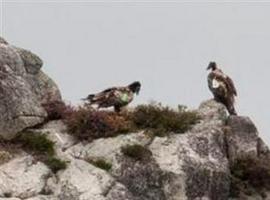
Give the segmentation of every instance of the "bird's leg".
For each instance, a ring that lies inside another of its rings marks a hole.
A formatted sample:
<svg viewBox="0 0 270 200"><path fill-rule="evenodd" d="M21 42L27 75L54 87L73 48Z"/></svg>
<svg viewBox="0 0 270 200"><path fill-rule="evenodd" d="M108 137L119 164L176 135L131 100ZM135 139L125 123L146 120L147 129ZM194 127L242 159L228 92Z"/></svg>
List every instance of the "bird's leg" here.
<svg viewBox="0 0 270 200"><path fill-rule="evenodd" d="M227 108L230 115L237 115L237 113L235 109L233 104L229 105L228 104Z"/></svg>
<svg viewBox="0 0 270 200"><path fill-rule="evenodd" d="M121 106L116 105L115 104L114 109L116 113L120 113L121 109Z"/></svg>

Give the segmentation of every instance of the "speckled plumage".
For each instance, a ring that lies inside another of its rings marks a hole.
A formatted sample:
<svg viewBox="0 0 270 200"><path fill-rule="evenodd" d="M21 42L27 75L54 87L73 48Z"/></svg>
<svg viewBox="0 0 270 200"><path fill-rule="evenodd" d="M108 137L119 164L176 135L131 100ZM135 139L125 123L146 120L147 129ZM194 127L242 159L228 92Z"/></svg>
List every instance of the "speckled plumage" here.
<svg viewBox="0 0 270 200"><path fill-rule="evenodd" d="M220 102L224 104L227 108L229 113L232 115L237 115L237 114L234 107L235 97L236 95L237 97L237 92L233 82L231 78L222 72L222 70L218 68L214 65L215 67L208 68L208 69L212 69L208 76L208 85L210 90L213 94L215 99Z"/></svg>
<svg viewBox="0 0 270 200"><path fill-rule="evenodd" d="M98 105L98 108L103 108L114 107L115 111L119 112L121 108L127 105L132 101L134 97L134 93L138 93L140 89L140 83L135 81L135 85L136 83L138 84L135 88L131 88L131 85L124 87L115 87L109 88L101 92L94 94L90 94L85 100L89 101L90 105L94 104Z"/></svg>

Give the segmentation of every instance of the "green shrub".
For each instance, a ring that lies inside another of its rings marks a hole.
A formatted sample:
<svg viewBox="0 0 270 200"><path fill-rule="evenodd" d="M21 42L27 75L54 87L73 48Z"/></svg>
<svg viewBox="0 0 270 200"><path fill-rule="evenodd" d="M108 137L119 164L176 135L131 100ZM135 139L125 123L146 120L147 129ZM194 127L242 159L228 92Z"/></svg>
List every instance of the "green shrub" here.
<svg viewBox="0 0 270 200"><path fill-rule="evenodd" d="M89 160L87 161L97 167L106 171L108 171L112 168L112 164L108 162L107 162L103 159L92 159L94 160Z"/></svg>
<svg viewBox="0 0 270 200"><path fill-rule="evenodd" d="M121 148L121 150L123 154L136 160L141 160L149 158L152 154L152 152L150 150L143 146L138 144L133 144L135 145L127 145Z"/></svg>
<svg viewBox="0 0 270 200"><path fill-rule="evenodd" d="M104 111L97 111L90 108L84 107L80 107L72 113L65 121L67 125L68 131L70 134L74 135L80 139L91 139L105 137L111 137L117 135L121 133L126 133L131 130L131 123L124 117L114 112Z"/></svg>
<svg viewBox="0 0 270 200"><path fill-rule="evenodd" d="M251 195L255 191L259 193L264 189L270 189L270 164L269 159L265 159L250 157L243 157L245 158L238 159L231 167L231 196L236 197L241 193L241 192L246 194L247 195Z"/></svg>
<svg viewBox="0 0 270 200"><path fill-rule="evenodd" d="M13 139L14 142L19 143L23 146L22 147L29 151L44 155L54 155L55 151L54 150L54 142L53 142L47 138L48 137L44 134L28 132L24 132L17 138Z"/></svg>
<svg viewBox="0 0 270 200"><path fill-rule="evenodd" d="M53 173L57 173L60 170L66 169L67 165L67 162L65 161L63 161L55 157L51 156L50 156L46 158L45 157L44 163L51 169Z"/></svg>
<svg viewBox="0 0 270 200"><path fill-rule="evenodd" d="M199 119L198 113L191 111L187 111L185 107L179 106L178 112L168 107L164 107L160 104L151 104L149 105L141 105L137 106L132 114L132 119L134 123L138 128L145 129L155 129L160 136L164 132L168 132L183 133L190 129L193 125L197 123Z"/></svg>

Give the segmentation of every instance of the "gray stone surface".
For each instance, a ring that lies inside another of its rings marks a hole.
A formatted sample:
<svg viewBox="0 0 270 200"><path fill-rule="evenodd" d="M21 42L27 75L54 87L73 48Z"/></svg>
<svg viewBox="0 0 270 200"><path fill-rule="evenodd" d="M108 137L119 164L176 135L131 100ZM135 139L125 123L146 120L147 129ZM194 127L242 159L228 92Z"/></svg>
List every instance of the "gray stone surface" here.
<svg viewBox="0 0 270 200"><path fill-rule="evenodd" d="M45 185L47 176L49 175L50 171L47 166L40 162L36 162L31 156L24 156L20 158L16 158L5 164L0 166L0 197L4 197L7 196L21 198L25 199L39 194L43 189Z"/></svg>
<svg viewBox="0 0 270 200"><path fill-rule="evenodd" d="M60 100L61 98L60 92L54 82L40 70L43 61L37 56L29 51L10 45L1 38L0 41L0 111L0 136L6 139L11 139L19 132L25 129L25 128L34 126L43 122L47 115L41 104L46 103L51 100Z"/></svg>
<svg viewBox="0 0 270 200"><path fill-rule="evenodd" d="M46 134L55 144L56 156L62 160L68 161L66 169L53 174L47 166L24 152L19 155L9 154L6 149L0 149L0 200L135 200L229 200L230 186L230 166L236 159L246 156L251 156L255 158L270 158L268 146L261 140L254 124L248 117L234 116L227 117L226 108L213 100L209 100L202 103L197 111L201 117L200 122L192 127L191 131L181 134L171 133L164 137L154 137L141 131L136 133L124 134L109 138L101 138L89 142L77 140L67 133L65 124L60 120L50 121L37 128L31 128L31 134ZM43 122L47 115L41 104L62 99L57 85L45 74L41 70L43 62L38 56L29 51L9 45L4 39L0 37L0 136L10 140L20 131ZM125 145L138 144L146 149L143 159L138 160L124 155L121 150ZM90 162L97 159L101 159L112 165L111 169L106 171L95 166ZM254 194L250 197L246 196L242 199L264 199L260 194ZM270 192L265 191L266 199L268 198Z"/></svg>
<svg viewBox="0 0 270 200"><path fill-rule="evenodd" d="M74 159L69 165L67 169L58 175L58 185L55 194L60 200L87 200L91 199L96 200L103 200L110 189L115 183L113 178L104 171L95 167L84 161Z"/></svg>

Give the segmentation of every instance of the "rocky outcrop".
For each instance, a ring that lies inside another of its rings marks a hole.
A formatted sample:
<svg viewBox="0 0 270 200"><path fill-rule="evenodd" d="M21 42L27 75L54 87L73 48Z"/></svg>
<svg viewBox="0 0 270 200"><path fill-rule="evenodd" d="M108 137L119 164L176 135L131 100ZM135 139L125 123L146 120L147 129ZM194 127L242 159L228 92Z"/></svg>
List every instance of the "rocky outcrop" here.
<svg viewBox="0 0 270 200"><path fill-rule="evenodd" d="M239 159L246 157L260 159L270 159L269 149L261 139L255 126L248 117L236 116L227 116L226 109L223 105L211 100L203 102L197 110L201 117L200 122L195 125L186 133L168 133L162 137L154 136L143 130L134 133L122 134L108 138L101 138L89 141L79 141L68 134L64 123L60 120L47 122L37 128L32 127L45 121L46 113L41 104L61 99L60 93L55 83L45 74L41 70L43 62L39 57L27 50L12 46L0 37L0 136L9 139L14 137L16 133L27 128L30 134L46 134L55 144L56 156L67 162L67 168L56 173L34 155L19 149L11 151L0 143L0 200L226 200L231 199L231 166ZM145 150L142 158L136 159L123 153L123 146L136 145ZM251 194L245 194L236 199L270 199L270 191L265 187L263 195L259 192ZM111 167L105 168L92 162L99 159Z"/></svg>
<svg viewBox="0 0 270 200"><path fill-rule="evenodd" d="M13 159L5 164L0 165L0 180L5 180L0 183L0 197L4 198L8 195L13 198L36 200L52 200L56 199L65 200L171 200L192 200L196 199L213 200L228 200L230 195L230 166L236 159L246 155L257 157L269 154L269 150L259 137L255 126L249 118L237 116L227 117L224 106L211 100L202 103L198 110L203 119L188 132L180 134L170 134L164 137L154 137L143 132L125 134L110 138L100 138L87 143L78 141L66 133L65 124L61 121L52 121L37 129L32 129L33 132L45 134L55 143L57 155L68 162L68 168L54 174L44 165L40 162L36 163L28 156ZM121 150L123 146L138 144L149 150L144 159L139 160L126 156ZM101 159L111 164L112 168L108 171L98 168L89 161L97 159ZM251 197L262 199L258 193ZM15 165L20 167L16 169Z"/></svg>
<svg viewBox="0 0 270 200"><path fill-rule="evenodd" d="M55 83L45 74L41 70L43 62L37 55L27 50L10 45L2 38L0 38L0 116L0 137L7 139L11 139L19 132L29 127L42 123L47 115L41 104L53 100L61 100L61 95Z"/></svg>

